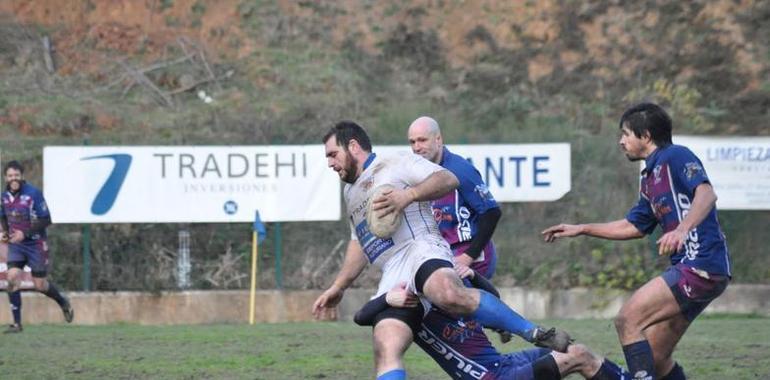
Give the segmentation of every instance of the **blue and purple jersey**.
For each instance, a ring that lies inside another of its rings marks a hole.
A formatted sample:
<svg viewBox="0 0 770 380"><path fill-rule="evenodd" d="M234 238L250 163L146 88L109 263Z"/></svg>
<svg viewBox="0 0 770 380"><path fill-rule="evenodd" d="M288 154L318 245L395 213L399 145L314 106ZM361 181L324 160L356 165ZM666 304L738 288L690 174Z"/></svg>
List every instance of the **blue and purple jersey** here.
<svg viewBox="0 0 770 380"><path fill-rule="evenodd" d="M644 234L651 234L659 223L664 233L675 230L689 212L695 193L695 189L701 184L710 182L700 160L688 148L678 145L670 145L659 148L646 158L644 169L641 174L640 197L638 203L626 214L626 219ZM718 221L716 208L714 207L700 224L690 231L682 249L670 256L672 265L680 263L717 275L731 275L729 254L725 238Z"/></svg>
<svg viewBox="0 0 770 380"><path fill-rule="evenodd" d="M38 218L50 218L50 214L46 203L40 190L24 182L16 196L7 190L2 193L2 207L0 207L0 216L5 216L7 219L10 233L16 230L24 231L26 238L19 244L28 245L37 245L37 241L46 239L46 234L45 229L30 236L26 236L32 225L34 220Z"/></svg>
<svg viewBox="0 0 770 380"><path fill-rule="evenodd" d="M472 319L464 321L448 315L438 309L434 308L423 318L422 325L413 340L427 353L449 374L456 379L483 379L496 378L492 375L499 366L502 355L494 348L482 329L482 325Z"/></svg>
<svg viewBox="0 0 770 380"><path fill-rule="evenodd" d="M458 179L460 184L457 189L432 203L433 214L442 235L452 248L454 254L459 255L465 252L478 229L478 216L491 209L499 207L479 173L473 165L462 157L449 151L444 146L440 165L454 174ZM494 245L491 239L482 252L483 257L482 262L488 263L496 261ZM474 266L479 263L474 263L473 269L478 269ZM480 270L481 274L488 271Z"/></svg>

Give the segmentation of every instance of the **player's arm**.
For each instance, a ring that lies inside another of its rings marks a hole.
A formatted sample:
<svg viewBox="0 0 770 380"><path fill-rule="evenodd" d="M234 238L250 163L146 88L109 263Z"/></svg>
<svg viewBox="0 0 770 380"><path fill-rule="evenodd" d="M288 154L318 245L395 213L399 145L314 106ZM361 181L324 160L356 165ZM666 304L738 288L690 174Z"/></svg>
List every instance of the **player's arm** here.
<svg viewBox="0 0 770 380"><path fill-rule="evenodd" d="M675 229L664 234L657 242L659 246L659 254L661 255L674 253L681 249L685 242L690 231L699 225L716 205L717 197L712 187L709 183L705 182L696 187L690 210L685 217Z"/></svg>
<svg viewBox="0 0 770 380"><path fill-rule="evenodd" d="M24 237L28 238L36 234L44 231L48 226L52 224L50 216L46 216L44 217L37 217L33 219L30 228L26 231L24 231Z"/></svg>
<svg viewBox="0 0 770 380"><path fill-rule="evenodd" d="M574 237L582 235L601 238L612 240L625 240L639 238L644 235L637 227L626 219L622 219L605 223L577 224L561 224L550 227L541 232L546 242L554 242L557 238L568 237Z"/></svg>
<svg viewBox="0 0 770 380"><path fill-rule="evenodd" d="M415 186L411 187L410 190L412 193L412 201L428 201L438 199L457 188L459 185L459 181L457 177L448 170L443 169L435 172L429 176L423 181Z"/></svg>
<svg viewBox="0 0 770 380"><path fill-rule="evenodd" d="M2 232L0 232L0 239L2 243L7 243L9 239L8 230L9 232L9 226L7 218L5 214L2 209L1 207L0 209L0 228L2 228Z"/></svg>
<svg viewBox="0 0 770 380"><path fill-rule="evenodd" d="M361 326L372 326L377 315L389 307L404 308L411 308L419 306L419 298L407 288L406 283L401 283L384 294L369 301L358 311L354 317L354 322Z"/></svg>
<svg viewBox="0 0 770 380"><path fill-rule="evenodd" d="M381 217L394 212L399 212L405 209L410 203L415 202L434 200L439 198L458 187L459 183L457 177L448 170L443 169L434 172L421 182L413 186L406 189L396 189L384 192L382 196L374 200L373 210L377 211Z"/></svg>
<svg viewBox="0 0 770 380"><path fill-rule="evenodd" d="M336 306L341 300L344 292L362 272L366 266L367 261L360 244L357 240L352 239L348 244L344 261L342 266L332 285L314 302L313 309L313 314L316 318L320 317L322 310Z"/></svg>
<svg viewBox="0 0 770 380"><path fill-rule="evenodd" d="M490 241L502 214L499 207L489 209L478 217L478 229L476 234L472 237L471 242L467 250L463 253L469 256L474 260L478 258L484 248Z"/></svg>
<svg viewBox="0 0 770 380"><path fill-rule="evenodd" d="M341 269L331 286L338 288L343 291L348 288L363 271L367 264L367 260L362 248L358 240L350 240L346 250L346 255Z"/></svg>

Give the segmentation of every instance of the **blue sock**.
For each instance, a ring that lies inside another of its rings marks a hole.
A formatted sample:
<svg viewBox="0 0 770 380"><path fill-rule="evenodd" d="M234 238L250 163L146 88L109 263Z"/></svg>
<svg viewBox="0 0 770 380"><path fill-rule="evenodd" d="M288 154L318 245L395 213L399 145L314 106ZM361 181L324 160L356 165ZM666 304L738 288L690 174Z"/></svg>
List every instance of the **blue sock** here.
<svg viewBox="0 0 770 380"><path fill-rule="evenodd" d="M13 292L8 293L8 296L11 307L13 318L15 324L21 325L21 308L22 304L21 295L21 291L18 290Z"/></svg>
<svg viewBox="0 0 770 380"><path fill-rule="evenodd" d="M597 372L590 380L619 380L630 379L631 377L629 373L624 371L622 367L611 361L605 358L600 368Z"/></svg>
<svg viewBox="0 0 770 380"><path fill-rule="evenodd" d="M509 307L495 296L483 290L479 290L480 294L480 300L478 308L470 316L479 322L483 325L488 328L505 330L521 337L528 341L532 341L534 330L537 326L524 318Z"/></svg>
<svg viewBox="0 0 770 380"><path fill-rule="evenodd" d="M652 350L647 339L627 345L623 346L623 350L629 370L633 380L655 380L654 365Z"/></svg>
<svg viewBox="0 0 770 380"><path fill-rule="evenodd" d="M673 368L672 369L668 374L661 378L661 380L686 380L686 377L682 367L677 363L675 363Z"/></svg>
<svg viewBox="0 0 770 380"><path fill-rule="evenodd" d="M382 374L375 379L377 380L406 380L406 371L403 369L395 369Z"/></svg>

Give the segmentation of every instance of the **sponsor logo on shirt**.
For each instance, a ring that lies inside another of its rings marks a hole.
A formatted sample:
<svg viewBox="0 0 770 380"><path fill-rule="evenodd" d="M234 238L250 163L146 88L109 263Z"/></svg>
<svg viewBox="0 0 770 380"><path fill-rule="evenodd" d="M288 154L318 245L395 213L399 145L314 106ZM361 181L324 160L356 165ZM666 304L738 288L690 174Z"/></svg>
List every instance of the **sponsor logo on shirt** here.
<svg viewBox="0 0 770 380"><path fill-rule="evenodd" d="M442 332L442 336L447 340L453 342L457 342L461 343L472 336L477 329L479 325L476 321L471 321L465 322L461 321L457 321L457 324L451 323L446 324Z"/></svg>
<svg viewBox="0 0 770 380"><path fill-rule="evenodd" d="M685 174L688 180L692 180L693 177L700 172L704 171L703 170L702 166L696 162L689 162L685 164Z"/></svg>
<svg viewBox="0 0 770 380"><path fill-rule="evenodd" d="M456 363L457 370L464 372L472 378L477 379L482 379L487 374L487 370L478 364L471 361L455 351L445 343L438 339L433 338L424 326L418 333L417 336L426 343L448 363Z"/></svg>
<svg viewBox="0 0 770 380"><path fill-rule="evenodd" d="M482 183L475 186L474 191L478 194L481 199L486 201L489 200L493 200L493 197L487 186L487 185Z"/></svg>
<svg viewBox="0 0 770 380"><path fill-rule="evenodd" d="M670 206L666 204L667 198L665 197L661 197L657 199L653 205L654 212L657 218L660 219L665 215L671 212L671 208Z"/></svg>
<svg viewBox="0 0 770 380"><path fill-rule="evenodd" d="M656 184L660 183L661 179L660 174L662 169L661 165L656 165L654 169L653 168L654 184Z"/></svg>
<svg viewBox="0 0 770 380"><path fill-rule="evenodd" d="M700 246L697 228L694 228L689 231L684 246L685 254L688 260L694 260L698 254ZM687 215L691 207L691 201L686 194L677 193L676 202L680 211L680 223Z"/></svg>

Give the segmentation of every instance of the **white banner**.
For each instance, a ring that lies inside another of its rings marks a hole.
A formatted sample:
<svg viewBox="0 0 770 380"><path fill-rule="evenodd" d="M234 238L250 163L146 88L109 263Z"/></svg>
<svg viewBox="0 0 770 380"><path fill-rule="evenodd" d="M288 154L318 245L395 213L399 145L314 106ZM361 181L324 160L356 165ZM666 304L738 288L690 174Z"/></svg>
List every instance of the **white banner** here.
<svg viewBox="0 0 770 380"><path fill-rule="evenodd" d="M770 137L724 137L702 136L673 136L673 142L678 145L684 145L694 152L702 161L707 174L718 197L717 205L718 209L745 210L765 210L770 209Z"/></svg>
<svg viewBox="0 0 770 380"><path fill-rule="evenodd" d="M208 222L252 222L258 209L263 222L339 220L341 214L340 181L337 175L327 167L323 145L302 146L144 146L46 147L44 151L44 192L55 223L185 223Z"/></svg>
<svg viewBox="0 0 770 380"><path fill-rule="evenodd" d="M470 160L479 172L495 198L499 202L521 202L554 201L559 199L571 190L571 148L569 143L549 143L547 144L499 144L477 145L446 145L450 151ZM376 152L411 151L408 146L376 146L372 149Z"/></svg>

